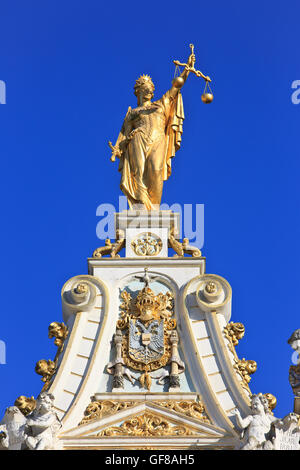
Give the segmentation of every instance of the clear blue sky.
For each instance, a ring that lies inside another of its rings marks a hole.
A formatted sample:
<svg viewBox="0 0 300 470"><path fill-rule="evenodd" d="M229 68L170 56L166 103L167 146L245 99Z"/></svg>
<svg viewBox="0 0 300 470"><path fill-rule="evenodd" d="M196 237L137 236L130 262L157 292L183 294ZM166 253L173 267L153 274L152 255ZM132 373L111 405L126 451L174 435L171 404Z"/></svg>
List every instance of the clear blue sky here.
<svg viewBox="0 0 300 470"><path fill-rule="evenodd" d="M74 275L87 273L87 259L101 243L96 236L96 207L103 202L117 204L120 193L117 165L110 162L107 141L116 139L128 106L137 104L133 92L134 81L140 74L149 73L156 85L156 98L169 88L174 72L173 59L186 60L191 42L195 44L196 66L213 79L214 103L208 106L201 102L203 82L191 75L183 90L185 117L182 147L173 162L173 174L164 187L163 203L205 203L205 243L202 251L207 258L207 272L224 276L233 288L232 320L244 323L247 332L237 348L238 356L258 361L258 368L250 383L252 392L274 393L278 400L275 415L282 416L293 410L293 397L288 378L292 350L286 342L292 331L300 327L299 308L299 153L300 105L291 104L292 82L300 79L299 44L299 2L258 1L164 2L102 2L94 0L10 1L0 2L0 77L7 85L7 104L0 105L2 230L1 235L1 317L0 338L7 344L7 365L0 365L0 415L20 394L37 396L43 386L40 377L34 371L36 360L54 358L56 348L46 335L50 321L62 321L60 290L65 281Z"/></svg>

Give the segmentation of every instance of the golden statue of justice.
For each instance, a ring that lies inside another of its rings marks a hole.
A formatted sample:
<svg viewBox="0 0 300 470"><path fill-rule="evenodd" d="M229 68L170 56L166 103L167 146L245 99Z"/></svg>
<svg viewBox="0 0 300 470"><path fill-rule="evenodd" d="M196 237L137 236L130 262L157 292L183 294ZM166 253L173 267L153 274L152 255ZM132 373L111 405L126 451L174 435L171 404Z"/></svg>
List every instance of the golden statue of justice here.
<svg viewBox="0 0 300 470"><path fill-rule="evenodd" d="M195 62L194 45L190 44L191 51L186 64L176 60L172 61L176 67L172 87L159 100L151 102L155 88L150 75L142 75L136 81L134 88L134 93L137 98L137 108L129 107L115 145L109 142L112 152L111 161L115 161L116 156L120 159L119 168L121 179L120 188L127 198L130 208L138 207L147 210L158 210L162 199L163 182L168 179L171 174L171 161L180 147L183 128L184 113L182 96L180 91L190 73L204 79L206 83L201 99L205 103L212 103L213 95L210 87L211 79L200 71L195 69ZM176 77L180 67L184 67L182 73Z"/></svg>

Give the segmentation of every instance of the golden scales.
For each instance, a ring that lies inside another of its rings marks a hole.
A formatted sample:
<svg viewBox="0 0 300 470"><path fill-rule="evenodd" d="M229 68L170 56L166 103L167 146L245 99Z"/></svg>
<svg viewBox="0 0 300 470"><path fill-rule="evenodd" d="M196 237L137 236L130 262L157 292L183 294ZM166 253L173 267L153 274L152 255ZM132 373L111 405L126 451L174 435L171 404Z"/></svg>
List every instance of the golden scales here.
<svg viewBox="0 0 300 470"><path fill-rule="evenodd" d="M193 62L191 66L187 64L179 62L177 59L172 62L176 65L175 72L173 81L173 85L176 87L181 88L184 82L183 78L179 76L176 76L177 72L179 73L179 67L181 66L185 67L186 71L194 73L197 77L202 77L205 81L206 82L204 90L202 95L201 96L202 101L205 103L211 103L213 100L213 95L210 87L209 84L211 81L210 77L203 75L201 71L194 68L195 60ZM194 45L190 43L191 53L194 54Z"/></svg>

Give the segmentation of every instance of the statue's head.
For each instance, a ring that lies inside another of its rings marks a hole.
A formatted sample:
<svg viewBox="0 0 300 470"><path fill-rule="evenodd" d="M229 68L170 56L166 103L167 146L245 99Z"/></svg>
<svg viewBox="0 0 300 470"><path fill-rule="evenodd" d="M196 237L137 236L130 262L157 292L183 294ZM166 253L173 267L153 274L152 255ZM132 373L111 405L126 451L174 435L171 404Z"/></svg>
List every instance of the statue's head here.
<svg viewBox="0 0 300 470"><path fill-rule="evenodd" d="M150 76L148 75L141 75L136 81L134 88L134 93L137 97L140 105L141 103L142 105L141 99L144 100L150 100L153 98L154 94L155 87Z"/></svg>
<svg viewBox="0 0 300 470"><path fill-rule="evenodd" d="M288 343L294 350L299 352L300 354L300 329L296 329L291 336L288 341Z"/></svg>
<svg viewBox="0 0 300 470"><path fill-rule="evenodd" d="M266 405L264 402L264 400L262 394L253 394L251 398L251 407L253 414L261 414L265 413L265 409Z"/></svg>
<svg viewBox="0 0 300 470"><path fill-rule="evenodd" d="M36 411L40 413L45 413L51 411L53 405L54 397L51 393L43 392L38 396L38 397L36 401Z"/></svg>

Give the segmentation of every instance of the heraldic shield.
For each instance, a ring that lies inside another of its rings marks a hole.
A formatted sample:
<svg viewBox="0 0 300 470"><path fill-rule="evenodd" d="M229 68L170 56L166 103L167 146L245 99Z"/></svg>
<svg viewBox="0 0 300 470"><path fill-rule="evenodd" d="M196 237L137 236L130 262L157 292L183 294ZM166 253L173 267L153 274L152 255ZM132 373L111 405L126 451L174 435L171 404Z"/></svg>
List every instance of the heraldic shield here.
<svg viewBox="0 0 300 470"><path fill-rule="evenodd" d="M176 329L176 321L173 317L174 309L173 296L171 292L155 294L149 286L151 280L145 267L145 274L141 279L145 283L145 287L139 291L137 296L133 297L125 288L121 293L122 302L120 306L121 311L119 320L117 322L117 332L115 336L116 352L116 357L112 364L110 364L107 370L109 373L114 374L114 388L123 387L123 376L125 375L131 381L138 380L131 374L131 370L140 371L139 381L141 385L149 390L151 386L151 372L161 369L167 365L171 369L172 345L172 335ZM161 376L166 377L170 375L169 370L163 370Z"/></svg>
<svg viewBox="0 0 300 470"><path fill-rule="evenodd" d="M152 362L157 361L162 358L165 352L164 327L164 320L159 321L155 320L147 324L147 326L139 320L135 320L131 319L129 322L128 347L128 354L133 360L147 365Z"/></svg>

